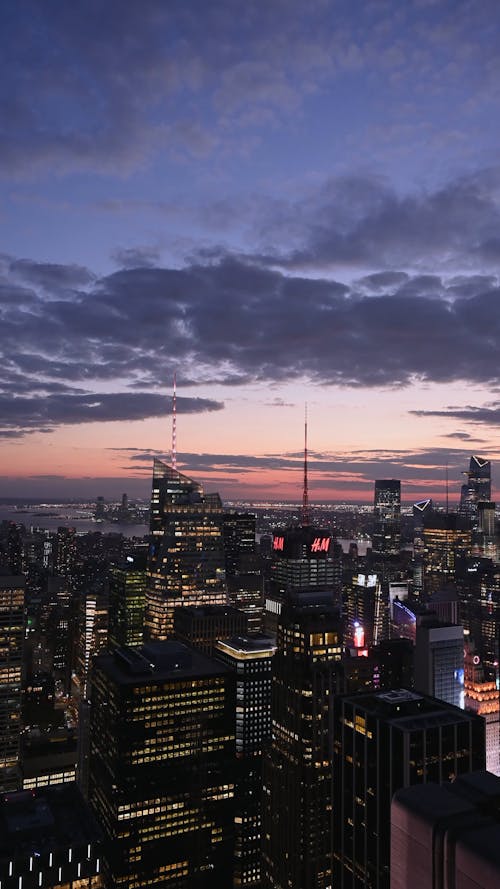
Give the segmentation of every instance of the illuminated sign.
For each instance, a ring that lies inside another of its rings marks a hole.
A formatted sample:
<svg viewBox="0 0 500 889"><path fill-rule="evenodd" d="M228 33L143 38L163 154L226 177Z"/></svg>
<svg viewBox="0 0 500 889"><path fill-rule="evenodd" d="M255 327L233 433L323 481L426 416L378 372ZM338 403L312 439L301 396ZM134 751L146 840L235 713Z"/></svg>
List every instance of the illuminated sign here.
<svg viewBox="0 0 500 889"><path fill-rule="evenodd" d="M356 648L363 648L365 643L365 635L363 627L359 624L355 624L354 635L354 644Z"/></svg>
<svg viewBox="0 0 500 889"><path fill-rule="evenodd" d="M330 537L316 537L311 544L310 548L312 553L323 552L327 553L329 551L330 541Z"/></svg>
<svg viewBox="0 0 500 889"><path fill-rule="evenodd" d="M273 540L273 549L276 551L283 551L284 549L284 537L282 536L275 536Z"/></svg>

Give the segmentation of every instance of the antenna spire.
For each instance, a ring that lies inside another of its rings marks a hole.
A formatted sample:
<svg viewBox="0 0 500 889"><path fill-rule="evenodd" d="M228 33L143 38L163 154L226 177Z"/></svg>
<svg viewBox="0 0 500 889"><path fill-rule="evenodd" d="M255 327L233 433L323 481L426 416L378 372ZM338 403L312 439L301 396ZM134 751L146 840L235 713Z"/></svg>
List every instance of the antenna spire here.
<svg viewBox="0 0 500 889"><path fill-rule="evenodd" d="M304 482L303 493L302 516L302 526L306 527L310 525L309 505L308 484L308 473L307 460L308 456L307 439L307 402L305 406L304 442Z"/></svg>
<svg viewBox="0 0 500 889"><path fill-rule="evenodd" d="M175 471L177 468L177 451L176 428L176 372L174 372L173 379L172 415L172 440L171 459L172 467Z"/></svg>

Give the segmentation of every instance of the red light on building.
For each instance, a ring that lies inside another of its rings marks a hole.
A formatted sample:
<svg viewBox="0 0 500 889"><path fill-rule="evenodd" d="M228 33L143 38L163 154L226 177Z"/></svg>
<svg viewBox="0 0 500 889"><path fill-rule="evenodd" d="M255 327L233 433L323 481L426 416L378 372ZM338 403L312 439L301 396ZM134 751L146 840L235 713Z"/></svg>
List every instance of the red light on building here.
<svg viewBox="0 0 500 889"><path fill-rule="evenodd" d="M354 631L354 644L356 648L363 648L365 643L365 635L363 627L360 625L356 625Z"/></svg>
<svg viewBox="0 0 500 889"><path fill-rule="evenodd" d="M283 551L284 549L284 537L282 536L275 536L273 540L273 549L276 551Z"/></svg>
<svg viewBox="0 0 500 889"><path fill-rule="evenodd" d="M327 553L329 551L330 541L330 537L316 537L313 541L310 548L312 553L321 552Z"/></svg>

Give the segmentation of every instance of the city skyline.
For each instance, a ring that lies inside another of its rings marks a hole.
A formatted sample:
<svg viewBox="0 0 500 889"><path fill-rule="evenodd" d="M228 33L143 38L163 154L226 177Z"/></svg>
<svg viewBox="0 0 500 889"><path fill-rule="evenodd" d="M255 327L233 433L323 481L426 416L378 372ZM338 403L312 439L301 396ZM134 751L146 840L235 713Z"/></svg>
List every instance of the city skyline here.
<svg viewBox="0 0 500 889"><path fill-rule="evenodd" d="M432 497L444 503L447 471L450 501L456 503L471 453L492 460L493 500L499 496L500 373L498 369L500 176L498 106L498 9L488 0L479 8L465 0L361 3L275 0L265 5L250 0L235 18L230 0L175 2L71 4L71 9L34 1L1 14L5 70L0 96L5 131L0 141L2 368L0 443L0 497L105 497L149 496L153 458L170 456L172 375L177 374L178 468L227 500L301 500L304 403L309 404L309 495L316 500L372 502L375 478L401 478L404 501Z"/></svg>

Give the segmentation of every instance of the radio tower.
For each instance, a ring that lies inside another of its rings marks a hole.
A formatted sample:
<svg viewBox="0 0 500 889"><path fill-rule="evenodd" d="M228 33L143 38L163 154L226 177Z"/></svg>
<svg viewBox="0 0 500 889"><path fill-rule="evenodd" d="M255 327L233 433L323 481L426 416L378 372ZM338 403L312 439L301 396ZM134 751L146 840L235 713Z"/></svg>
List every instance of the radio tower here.
<svg viewBox="0 0 500 889"><path fill-rule="evenodd" d="M302 515L302 526L307 528L310 524L309 506L308 487L307 460L308 451L307 450L307 402L305 408L304 446L304 483L303 492Z"/></svg>
<svg viewBox="0 0 500 889"><path fill-rule="evenodd" d="M174 371L173 382L172 414L172 439L171 458L172 468L177 471L177 452L176 429L176 374Z"/></svg>

